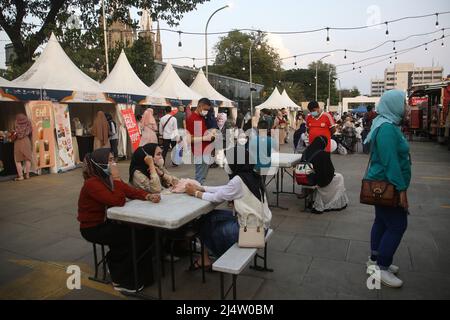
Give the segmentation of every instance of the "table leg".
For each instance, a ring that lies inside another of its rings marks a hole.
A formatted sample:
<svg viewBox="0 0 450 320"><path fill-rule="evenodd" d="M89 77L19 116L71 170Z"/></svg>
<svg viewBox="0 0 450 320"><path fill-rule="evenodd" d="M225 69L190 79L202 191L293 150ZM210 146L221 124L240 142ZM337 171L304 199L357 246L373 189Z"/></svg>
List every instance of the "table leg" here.
<svg viewBox="0 0 450 320"><path fill-rule="evenodd" d="M157 263L156 269L156 273L158 285L158 297L160 301L162 298L162 293L161 274L161 262L162 264L161 257L160 237L160 230L157 228L155 228L155 236L156 256L156 265Z"/></svg>
<svg viewBox="0 0 450 320"><path fill-rule="evenodd" d="M139 288L138 285L138 270L137 263L138 265L137 257L136 238L136 230L135 226L133 226L131 227L132 231L132 254L133 266L134 278L134 282L136 293Z"/></svg>

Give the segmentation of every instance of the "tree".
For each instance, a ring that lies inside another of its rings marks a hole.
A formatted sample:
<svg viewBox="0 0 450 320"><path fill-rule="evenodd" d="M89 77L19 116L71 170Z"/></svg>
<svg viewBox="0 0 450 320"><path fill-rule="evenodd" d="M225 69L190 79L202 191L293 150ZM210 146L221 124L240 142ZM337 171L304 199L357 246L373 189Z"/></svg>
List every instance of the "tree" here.
<svg viewBox="0 0 450 320"><path fill-rule="evenodd" d="M211 68L211 72L218 73L227 76L244 80L249 82L249 51L251 44L257 39L258 34L253 33L247 34L237 31L232 31L226 36L221 38L215 47L216 58L214 64ZM271 88L274 83L280 79L281 73L280 58L277 52L269 45L265 36L263 35L260 43L261 47L255 45L252 51L252 73L253 83L259 83Z"/></svg>
<svg viewBox="0 0 450 320"><path fill-rule="evenodd" d="M12 43L17 57L15 63L21 65L30 62L36 49L49 37L52 31L60 34L71 14L72 8L81 8L81 21L85 30L91 30L99 27L99 18L101 14L100 0L32 0L28 1L18 0L14 1L6 0L0 0L0 27L6 32ZM130 7L136 7L140 9L148 9L153 19L165 20L170 25L176 25L184 13L194 10L196 6L210 0L105 0L106 12L113 12L111 19L131 23L136 27L137 21L128 21ZM30 21L38 21L37 23Z"/></svg>
<svg viewBox="0 0 450 320"><path fill-rule="evenodd" d="M360 96L361 94L357 87L353 87L352 89L343 89L340 91L342 96L342 98L351 98Z"/></svg>

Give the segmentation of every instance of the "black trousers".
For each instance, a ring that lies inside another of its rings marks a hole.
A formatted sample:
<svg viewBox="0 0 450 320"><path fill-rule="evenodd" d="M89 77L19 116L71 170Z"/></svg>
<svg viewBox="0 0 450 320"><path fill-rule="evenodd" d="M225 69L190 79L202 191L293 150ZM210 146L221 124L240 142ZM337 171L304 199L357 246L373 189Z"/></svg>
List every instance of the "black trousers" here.
<svg viewBox="0 0 450 320"><path fill-rule="evenodd" d="M116 159L118 158L118 139L113 139L115 140L110 140L111 147L111 151Z"/></svg>
<svg viewBox="0 0 450 320"><path fill-rule="evenodd" d="M132 259L131 232L131 228L125 225L118 224L113 222L108 221L95 227L80 230L83 238L90 242L109 246L109 251L106 256L107 262L111 276L113 282L127 288L134 288L134 275ZM154 282L153 274L152 255L149 253L142 258L138 264L138 273L139 277L138 282L138 286L149 286ZM153 232L149 229L136 230L136 235L137 259L149 248L153 241Z"/></svg>
<svg viewBox="0 0 450 320"><path fill-rule="evenodd" d="M166 157L170 149L170 147L174 148L176 146L177 142L170 139L163 139L163 150L162 155L165 162L166 164Z"/></svg>

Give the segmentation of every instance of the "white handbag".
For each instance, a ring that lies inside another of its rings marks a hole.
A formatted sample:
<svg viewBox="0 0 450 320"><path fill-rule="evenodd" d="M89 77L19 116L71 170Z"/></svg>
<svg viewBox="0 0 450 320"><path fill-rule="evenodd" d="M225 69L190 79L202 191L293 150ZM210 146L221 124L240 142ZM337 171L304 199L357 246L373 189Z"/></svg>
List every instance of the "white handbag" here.
<svg viewBox="0 0 450 320"><path fill-rule="evenodd" d="M253 214L248 214L243 224L244 225L240 225L239 234L238 246L242 248L265 248L265 235L264 222L255 215ZM255 216L257 223L257 225L248 225L248 220L250 216ZM262 206L261 207L263 218L264 220L264 206L262 200L261 202Z"/></svg>

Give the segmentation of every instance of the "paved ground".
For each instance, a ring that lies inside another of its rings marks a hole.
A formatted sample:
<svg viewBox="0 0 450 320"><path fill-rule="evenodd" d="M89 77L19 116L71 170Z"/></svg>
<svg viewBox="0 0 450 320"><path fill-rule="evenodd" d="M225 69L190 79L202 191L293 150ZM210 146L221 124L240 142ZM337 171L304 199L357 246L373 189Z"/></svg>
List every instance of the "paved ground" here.
<svg viewBox="0 0 450 320"><path fill-rule="evenodd" d="M238 280L238 297L242 299L450 299L450 293L450 160L450 152L434 143L412 143L413 177L410 193L411 213L408 230L394 260L401 268L400 276L405 282L403 289L386 289L370 292L366 286L365 264L369 250L369 237L373 215L373 208L359 204L359 193L360 183L367 161L366 155L333 156L336 170L344 174L351 204L346 211L318 216L303 212L303 202L291 195L280 196L283 206L289 207L288 211L273 209L273 225L275 232L269 246L269 264L276 272L268 274L262 274L248 269ZM108 285L97 284L87 279L92 272L92 246L81 238L76 219L78 193L82 184L80 169L68 173L36 177L29 181L0 183L0 299L124 299ZM165 299L219 299L219 274L207 274L207 284L201 284L201 272L187 272L188 258L176 263L177 293L170 292L169 277L164 278L163 294ZM69 291L66 286L66 266L75 264L83 269L82 290ZM210 170L208 185L216 185L226 182L226 175L221 169ZM186 166L171 171L181 177L193 176L193 168ZM121 162L120 167L123 177L127 180L128 162ZM149 294L156 293L153 287L146 289Z"/></svg>

